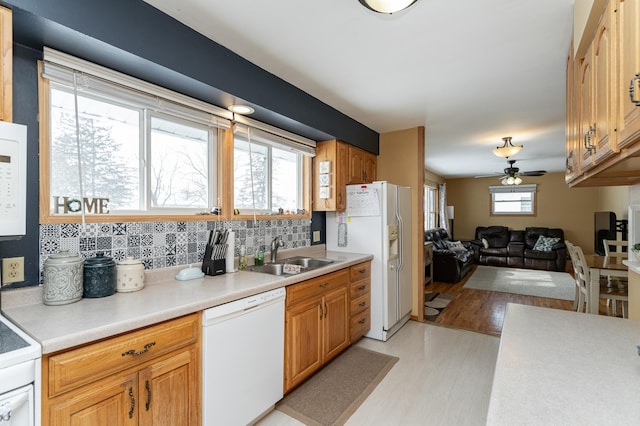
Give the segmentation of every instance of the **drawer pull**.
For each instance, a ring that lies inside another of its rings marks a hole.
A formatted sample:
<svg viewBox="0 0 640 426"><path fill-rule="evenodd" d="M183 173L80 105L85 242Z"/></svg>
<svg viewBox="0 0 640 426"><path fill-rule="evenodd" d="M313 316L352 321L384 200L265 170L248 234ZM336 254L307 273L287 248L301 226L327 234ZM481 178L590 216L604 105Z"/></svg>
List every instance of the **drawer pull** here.
<svg viewBox="0 0 640 426"><path fill-rule="evenodd" d="M324 289L325 287L326 289L329 284L330 283L322 283L324 284L320 284L319 287Z"/></svg>
<svg viewBox="0 0 640 426"><path fill-rule="evenodd" d="M357 288L359 289L357 290L362 291L366 289L366 286L364 285L362 285Z"/></svg>
<svg viewBox="0 0 640 426"><path fill-rule="evenodd" d="M366 321L366 319L364 318L359 321L357 322L360 324L364 324Z"/></svg>
<svg viewBox="0 0 640 426"><path fill-rule="evenodd" d="M359 306L359 307L363 307L366 306L366 301L365 303L364 301L360 303Z"/></svg>
<svg viewBox="0 0 640 426"><path fill-rule="evenodd" d="M146 380L145 385L147 392L147 400L145 405L146 409L148 412L150 407L152 395L150 387L150 384L148 380Z"/></svg>
<svg viewBox="0 0 640 426"><path fill-rule="evenodd" d="M149 351L150 348L156 344L156 342L155 341L144 345L144 346L143 350L139 351L135 351L135 349L131 349L127 351L122 353L122 356L132 355L134 356L138 356L143 354Z"/></svg>
<svg viewBox="0 0 640 426"><path fill-rule="evenodd" d="M366 269L362 268L364 269L360 269L359 272L360 274L364 274L366 271Z"/></svg>
<svg viewBox="0 0 640 426"><path fill-rule="evenodd" d="M134 396L132 387L130 387L129 390L128 394L130 398L130 410L128 414L128 415L130 419L133 418L134 411L135 407L135 398Z"/></svg>

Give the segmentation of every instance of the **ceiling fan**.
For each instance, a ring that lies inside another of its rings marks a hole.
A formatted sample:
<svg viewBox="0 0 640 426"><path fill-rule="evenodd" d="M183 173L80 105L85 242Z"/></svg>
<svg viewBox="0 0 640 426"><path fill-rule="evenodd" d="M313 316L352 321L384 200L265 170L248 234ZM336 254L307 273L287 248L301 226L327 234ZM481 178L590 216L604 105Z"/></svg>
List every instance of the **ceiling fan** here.
<svg viewBox="0 0 640 426"><path fill-rule="evenodd" d="M543 170L531 171L526 171L520 172L519 168L514 166L516 160L508 160L509 167L505 168L502 173L498 173L490 175L476 176L474 178L498 177L503 185L519 185L522 181L521 176L542 176L547 172Z"/></svg>

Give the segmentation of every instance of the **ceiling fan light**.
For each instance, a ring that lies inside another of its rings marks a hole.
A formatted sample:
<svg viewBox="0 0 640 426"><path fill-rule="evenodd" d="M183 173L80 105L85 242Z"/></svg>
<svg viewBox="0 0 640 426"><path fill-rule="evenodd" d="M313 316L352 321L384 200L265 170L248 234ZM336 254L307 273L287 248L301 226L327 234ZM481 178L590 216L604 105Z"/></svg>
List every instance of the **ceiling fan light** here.
<svg viewBox="0 0 640 426"><path fill-rule="evenodd" d="M359 0L361 4L371 10L376 12L381 13L391 14L402 10L407 8L416 2L418 0Z"/></svg>
<svg viewBox="0 0 640 426"><path fill-rule="evenodd" d="M516 177L514 181L514 184L517 185L521 184L522 183L522 179L520 177Z"/></svg>
<svg viewBox="0 0 640 426"><path fill-rule="evenodd" d="M502 185L508 185L508 181L506 177L502 179L501 182Z"/></svg>
<svg viewBox="0 0 640 426"><path fill-rule="evenodd" d="M510 177L507 178L507 184L512 185L515 183L515 178L510 176Z"/></svg>
<svg viewBox="0 0 640 426"><path fill-rule="evenodd" d="M523 145L515 146L511 143L511 137L503 137L504 145L493 150L493 153L497 156L505 158L508 158L518 153L523 147Z"/></svg>

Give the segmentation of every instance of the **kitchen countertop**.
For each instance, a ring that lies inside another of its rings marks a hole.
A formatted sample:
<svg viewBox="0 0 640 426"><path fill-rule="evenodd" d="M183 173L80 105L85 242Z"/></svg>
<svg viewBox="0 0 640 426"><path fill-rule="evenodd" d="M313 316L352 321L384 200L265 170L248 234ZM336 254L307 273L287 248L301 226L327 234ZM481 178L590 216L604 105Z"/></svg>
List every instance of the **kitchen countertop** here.
<svg viewBox="0 0 640 426"><path fill-rule="evenodd" d="M487 425L544 424L580 425L589 424L637 424L640 420L640 360L636 347L640 342L640 322L618 318L514 304L508 304L503 327L490 401Z"/></svg>
<svg viewBox="0 0 640 426"><path fill-rule="evenodd" d="M146 284L142 290L129 293L117 293L109 297L91 299L84 298L74 303L56 306L48 306L40 302L21 306L7 307L1 311L5 316L41 344L43 354L51 353L181 316L273 289L289 285L345 268L358 263L372 259L372 255L324 251L319 255L315 253L306 255L331 259L336 262L327 266L295 275L279 276L245 271L241 271L186 281L175 281L175 273L186 266L147 271ZM289 253L283 253L280 258L289 257Z"/></svg>

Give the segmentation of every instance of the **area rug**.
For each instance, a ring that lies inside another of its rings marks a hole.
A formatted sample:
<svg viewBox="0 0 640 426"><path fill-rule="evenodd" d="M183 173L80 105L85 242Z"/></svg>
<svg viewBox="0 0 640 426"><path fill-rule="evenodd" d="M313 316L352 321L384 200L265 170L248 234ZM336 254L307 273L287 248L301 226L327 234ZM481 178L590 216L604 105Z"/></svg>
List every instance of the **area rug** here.
<svg viewBox="0 0 640 426"><path fill-rule="evenodd" d="M275 406L278 410L308 425L343 425L381 381L399 359L399 358L354 346L341 354L313 376L290 393Z"/></svg>
<svg viewBox="0 0 640 426"><path fill-rule="evenodd" d="M563 272L548 271L479 265L463 287L468 288L501 292L572 301L575 299L575 282L570 274Z"/></svg>
<svg viewBox="0 0 640 426"><path fill-rule="evenodd" d="M450 294L434 292L429 291L425 293L425 301L424 316L426 321L435 321L442 312L455 297Z"/></svg>

